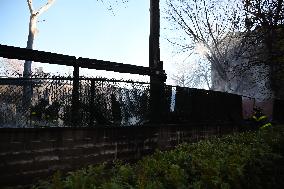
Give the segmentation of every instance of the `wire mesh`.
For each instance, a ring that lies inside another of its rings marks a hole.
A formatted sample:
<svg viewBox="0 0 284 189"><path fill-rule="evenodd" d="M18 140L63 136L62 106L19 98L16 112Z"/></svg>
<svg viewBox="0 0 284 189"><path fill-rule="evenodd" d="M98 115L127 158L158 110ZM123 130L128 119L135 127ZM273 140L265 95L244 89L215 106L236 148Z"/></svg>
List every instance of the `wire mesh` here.
<svg viewBox="0 0 284 189"><path fill-rule="evenodd" d="M30 78L1 78L0 87L0 100L2 104L0 111L1 111L0 123L1 127L63 127L72 125L72 102L73 78L69 77L37 77L33 76ZM149 83L137 83L130 81L109 80L101 78L79 78L79 105L76 111L79 121L79 126L83 127L101 125L110 125L123 126L140 125L144 123L148 120L149 108ZM25 88L27 88L28 94L25 94ZM25 102L28 98L29 103Z"/></svg>
<svg viewBox="0 0 284 189"><path fill-rule="evenodd" d="M149 83L137 83L129 81L108 80L94 79L81 79L80 82L80 113L79 117L83 126L88 125L121 125L125 126L136 125L140 125L148 119L148 115L149 107L148 109L149 99Z"/></svg>
<svg viewBox="0 0 284 189"><path fill-rule="evenodd" d="M32 73L27 77L22 75L24 68L23 69L24 61L13 59L0 58L0 103L2 104L0 110L0 127L59 127L74 126L74 117L77 116L76 126L83 127L101 125L129 126L136 125L141 125L149 120L149 83L143 82L126 81L102 78L86 78L82 77L74 79L73 77L67 76L54 76L60 74L43 72L43 63L33 62L32 67ZM73 87L77 86L77 80L79 83L79 89L73 90ZM78 102L76 98L78 93L79 97ZM48 65L44 68L49 69Z"/></svg>

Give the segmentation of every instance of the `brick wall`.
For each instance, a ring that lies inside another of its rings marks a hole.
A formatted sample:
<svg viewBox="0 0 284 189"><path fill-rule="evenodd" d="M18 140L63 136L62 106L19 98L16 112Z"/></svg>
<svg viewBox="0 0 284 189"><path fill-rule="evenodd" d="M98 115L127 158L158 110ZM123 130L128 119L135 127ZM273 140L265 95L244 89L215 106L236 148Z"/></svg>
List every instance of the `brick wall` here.
<svg viewBox="0 0 284 189"><path fill-rule="evenodd" d="M231 132L237 129L228 124L214 125L198 124L200 125L157 125L138 127L107 127L85 128L21 128L14 129L0 128L0 186L19 185L26 185L34 182L41 178L45 178L53 173L57 170L61 170L64 172L92 164L98 164L105 161L110 162L115 159L119 159L129 161L134 161L145 155L153 153L157 148L163 150L172 148L176 145L185 141L191 142L214 135L219 135Z"/></svg>

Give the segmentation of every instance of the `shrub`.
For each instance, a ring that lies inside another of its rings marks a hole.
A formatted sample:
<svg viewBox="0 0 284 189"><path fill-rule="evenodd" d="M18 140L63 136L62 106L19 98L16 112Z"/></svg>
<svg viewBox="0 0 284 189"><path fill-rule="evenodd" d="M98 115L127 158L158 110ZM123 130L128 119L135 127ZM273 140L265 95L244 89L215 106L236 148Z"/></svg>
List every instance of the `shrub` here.
<svg viewBox="0 0 284 189"><path fill-rule="evenodd" d="M269 187L280 188L284 179L278 175L283 172L283 167L277 165L283 161L282 156L284 152L284 130L281 126L260 131L253 132L237 133L218 138L216 137L208 140L204 140L191 144L184 144L177 146L174 150L161 152L157 151L152 155L145 157L136 163L132 165L118 161L112 167L107 169L105 165L93 166L69 173L66 177L61 177L60 173L56 173L49 182L43 182L39 185L35 185L34 188L77 189L89 188L104 189L116 189L125 188L132 189L136 188L141 189L204 188L233 188L237 189L244 188L267 188Z"/></svg>

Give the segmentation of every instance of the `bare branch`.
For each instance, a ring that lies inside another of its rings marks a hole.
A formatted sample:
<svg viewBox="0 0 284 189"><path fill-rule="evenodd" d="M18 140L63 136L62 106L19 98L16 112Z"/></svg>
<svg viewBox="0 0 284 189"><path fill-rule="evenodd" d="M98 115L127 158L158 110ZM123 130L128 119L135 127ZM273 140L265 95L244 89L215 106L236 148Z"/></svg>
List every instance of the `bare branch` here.
<svg viewBox="0 0 284 189"><path fill-rule="evenodd" d="M33 10L32 0L27 0L28 5L31 16L33 14L34 8Z"/></svg>
<svg viewBox="0 0 284 189"><path fill-rule="evenodd" d="M41 14L49 9L55 1L56 0L48 0L48 2L37 11L36 14L37 16L41 15Z"/></svg>

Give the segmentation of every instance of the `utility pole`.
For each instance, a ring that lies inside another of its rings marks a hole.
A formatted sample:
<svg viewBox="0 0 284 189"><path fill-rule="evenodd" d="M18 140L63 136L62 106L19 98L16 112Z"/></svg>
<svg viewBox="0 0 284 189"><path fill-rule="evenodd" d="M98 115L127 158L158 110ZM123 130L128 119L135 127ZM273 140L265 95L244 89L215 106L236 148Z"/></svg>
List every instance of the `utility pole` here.
<svg viewBox="0 0 284 189"><path fill-rule="evenodd" d="M152 71L152 75L150 77L150 121L156 123L162 122L162 116L165 108L164 103L165 99L164 88L164 83L166 80L166 75L163 69L163 64L161 60L160 62L160 45L159 41L160 33L160 17L159 0L150 0L150 25L149 48L149 67L150 67Z"/></svg>

